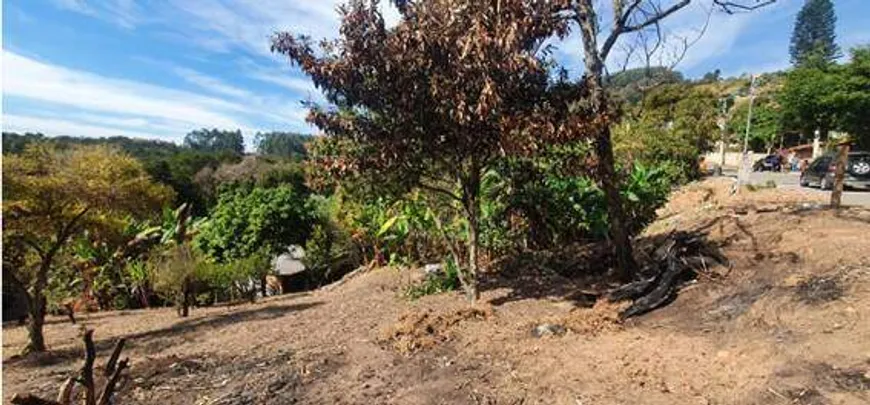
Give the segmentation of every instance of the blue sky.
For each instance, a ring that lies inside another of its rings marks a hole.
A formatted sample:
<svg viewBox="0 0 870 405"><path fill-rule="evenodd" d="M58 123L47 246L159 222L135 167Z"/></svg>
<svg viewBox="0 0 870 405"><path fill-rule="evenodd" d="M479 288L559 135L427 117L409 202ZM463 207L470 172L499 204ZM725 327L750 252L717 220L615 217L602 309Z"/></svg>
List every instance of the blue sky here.
<svg viewBox="0 0 870 405"><path fill-rule="evenodd" d="M2 9L3 131L38 132L54 135L102 136L121 135L178 141L189 131L203 126L242 130L249 142L256 131L282 130L312 133L317 130L304 122L303 100L323 100L311 82L280 57L270 54L268 37L277 30L289 30L318 37L335 37L338 25L335 0L4 0ZM693 78L719 67L726 76L782 69L788 67L788 42L794 20L803 0L779 0L775 5L758 12L736 15L713 14L705 32L675 67ZM840 0L834 2L838 17L838 41L843 49L870 42L870 0ZM669 20L665 26L672 44L680 44L675 38L696 38L706 18L706 1L698 1ZM556 44L556 57L576 76L582 64L576 36ZM388 23L397 20L396 12L389 6L382 6ZM666 63L674 58L671 50L658 55ZM611 66L624 57L620 47L613 56Z"/></svg>

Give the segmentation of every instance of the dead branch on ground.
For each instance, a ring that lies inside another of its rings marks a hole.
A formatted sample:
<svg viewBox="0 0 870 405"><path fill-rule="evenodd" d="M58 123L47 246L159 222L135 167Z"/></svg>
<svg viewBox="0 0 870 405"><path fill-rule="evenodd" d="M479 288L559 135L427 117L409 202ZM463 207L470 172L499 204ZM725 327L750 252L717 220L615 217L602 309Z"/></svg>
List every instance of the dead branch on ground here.
<svg viewBox="0 0 870 405"><path fill-rule="evenodd" d="M100 392L97 398L93 371L96 358L96 352L93 340L93 330L86 330L83 337L85 348L85 361L77 376L70 377L63 383L59 389L57 400L44 399L31 394L21 395L17 394L11 399L11 403L17 405L72 405L76 402L75 389L76 382L84 387L84 405L107 405L111 404L121 374L129 365L129 358L117 362L125 343L125 339L121 339L117 342L104 371L104 375L108 378Z"/></svg>
<svg viewBox="0 0 870 405"><path fill-rule="evenodd" d="M680 284L701 274L708 278L715 278L716 274L709 271L708 266L715 263L730 266L730 262L715 248L706 243L706 234L701 233L675 232L666 238L664 242L656 246L650 261L641 273L646 275L640 280L626 284L610 292L607 297L609 301L633 300L633 304L620 313L620 318L624 319L646 313L667 304L675 298Z"/></svg>

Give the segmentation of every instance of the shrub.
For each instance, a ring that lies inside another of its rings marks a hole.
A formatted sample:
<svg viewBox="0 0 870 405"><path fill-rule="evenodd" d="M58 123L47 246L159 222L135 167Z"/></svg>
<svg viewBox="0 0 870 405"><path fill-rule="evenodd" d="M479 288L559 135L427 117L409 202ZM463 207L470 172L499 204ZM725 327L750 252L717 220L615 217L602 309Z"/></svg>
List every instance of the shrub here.
<svg viewBox="0 0 870 405"><path fill-rule="evenodd" d="M484 208L483 242L491 254L506 253L512 249L521 247L546 248L581 241L601 240L607 237L608 225L607 209L603 192L588 175L566 173L545 162L525 161L505 162L493 176L499 177L499 181L492 180L491 184L501 183L484 194ZM630 226L629 233L636 234L655 217L655 211L663 204L679 170L668 164L651 167L635 163L628 172L620 187L624 198L624 206Z"/></svg>
<svg viewBox="0 0 870 405"><path fill-rule="evenodd" d="M171 302L178 306L183 305L186 289L197 281L197 276L203 272L202 267L208 263L197 259L193 250L187 244L172 246L156 255L152 258L154 290L166 301Z"/></svg>
<svg viewBox="0 0 870 405"><path fill-rule="evenodd" d="M312 218L304 197L288 185L274 188L266 188L256 187L249 191L242 189L231 189L221 195L217 205L194 239L194 243L199 249L217 262L227 262L235 259L249 257L264 248L273 254L278 254L293 244L303 244L309 234L312 224Z"/></svg>
<svg viewBox="0 0 870 405"><path fill-rule="evenodd" d="M444 292L457 290L460 286L459 274L458 267L450 257L445 262L443 267L444 271L435 273L427 274L425 279L419 284L410 286L406 291L405 295L412 300L428 295L438 294Z"/></svg>

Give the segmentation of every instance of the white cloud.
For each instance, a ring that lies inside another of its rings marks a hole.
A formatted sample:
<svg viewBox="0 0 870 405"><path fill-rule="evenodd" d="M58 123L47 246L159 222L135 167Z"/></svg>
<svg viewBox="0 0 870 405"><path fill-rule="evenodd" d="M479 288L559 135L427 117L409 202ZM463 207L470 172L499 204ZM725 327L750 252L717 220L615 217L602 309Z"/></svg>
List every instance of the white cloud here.
<svg viewBox="0 0 870 405"><path fill-rule="evenodd" d="M205 90L235 98L250 98L254 96L250 91L237 87L228 84L219 79L215 78L185 67L177 66L173 68L173 72L188 82L200 87Z"/></svg>
<svg viewBox="0 0 870 405"><path fill-rule="evenodd" d="M142 132L123 127L116 127L104 120L98 124L91 124L68 120L38 116L10 114L3 114L2 130L6 132L39 132L51 135L66 135L96 137L105 137L121 135L139 138L165 138L171 140L176 140L174 134L169 134L157 132Z"/></svg>
<svg viewBox="0 0 870 405"><path fill-rule="evenodd" d="M58 8L98 18L115 24L126 29L132 29L143 22L144 14L135 0L101 0L97 1L79 0L51 0Z"/></svg>
<svg viewBox="0 0 870 405"><path fill-rule="evenodd" d="M297 114L288 112L286 106L292 104L286 100L255 97L246 99L250 92L227 85L191 70L183 71L191 79L218 92L244 99L240 101L232 101L125 79L112 78L45 63L3 50L3 83L4 99L11 97L27 101L19 105L45 105L41 114L19 115L4 115L4 122L9 117L15 117L15 130L39 131L75 135L117 134L124 133L139 136L149 133L180 138L189 130L200 127L214 127L240 130L251 135L259 125L250 125L251 121L260 124L265 121L286 125ZM49 115L48 110L62 112ZM94 132L94 128L104 128Z"/></svg>
<svg viewBox="0 0 870 405"><path fill-rule="evenodd" d="M52 0L59 8L106 20L126 28L132 28L144 24L158 25L170 32L169 37L188 42L214 52L227 52L238 49L262 56L271 56L269 39L275 32L287 30L299 34L309 35L316 39L337 36L339 24L338 7L346 0L170 0L166 3L138 3L133 0ZM380 8L387 26L395 25L401 17L389 1L382 1Z"/></svg>
<svg viewBox="0 0 870 405"><path fill-rule="evenodd" d="M195 94L128 80L103 77L89 73L43 63L8 51L3 51L3 85L5 94L85 109L112 113L164 118L168 118L198 125L204 124L230 128L245 127L241 124L220 110L242 111L246 108L218 99L205 97Z"/></svg>
<svg viewBox="0 0 870 405"><path fill-rule="evenodd" d="M303 99L316 98L320 98L321 94L310 80L306 78L291 76L289 72L278 71L254 70L249 73L249 77L253 78L260 81L275 84L294 93L299 93L303 95Z"/></svg>
<svg viewBox="0 0 870 405"><path fill-rule="evenodd" d="M89 6L85 0L52 0L53 3L59 8L87 15L96 16L96 10Z"/></svg>

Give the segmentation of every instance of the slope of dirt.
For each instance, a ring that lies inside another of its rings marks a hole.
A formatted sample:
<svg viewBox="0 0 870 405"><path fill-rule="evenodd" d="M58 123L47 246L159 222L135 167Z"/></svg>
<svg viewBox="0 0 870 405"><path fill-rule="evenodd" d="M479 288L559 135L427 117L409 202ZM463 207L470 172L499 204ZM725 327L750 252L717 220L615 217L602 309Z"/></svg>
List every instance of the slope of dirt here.
<svg viewBox="0 0 870 405"><path fill-rule="evenodd" d="M459 294L445 294L409 301L400 296L405 286L418 277L416 271L385 268L364 273L332 289L268 299L257 304L195 309L190 319L178 319L170 308L85 315L82 323L94 329L101 362L117 337L126 336L132 367L120 390L122 404L617 404L870 404L870 210L847 209L836 215L797 191L765 190L728 195L729 182L715 179L691 185L675 194L642 239L675 230L706 229L710 239L733 261L732 269L714 269L726 277L699 280L683 288L673 304L620 325L615 315L621 305L590 302L587 284L539 269L490 277L477 308L469 308ZM3 326L3 403L18 391L54 397L58 385L81 365L79 328L54 317L45 330L52 352L41 357L19 358L14 356L27 341L23 327Z"/></svg>

